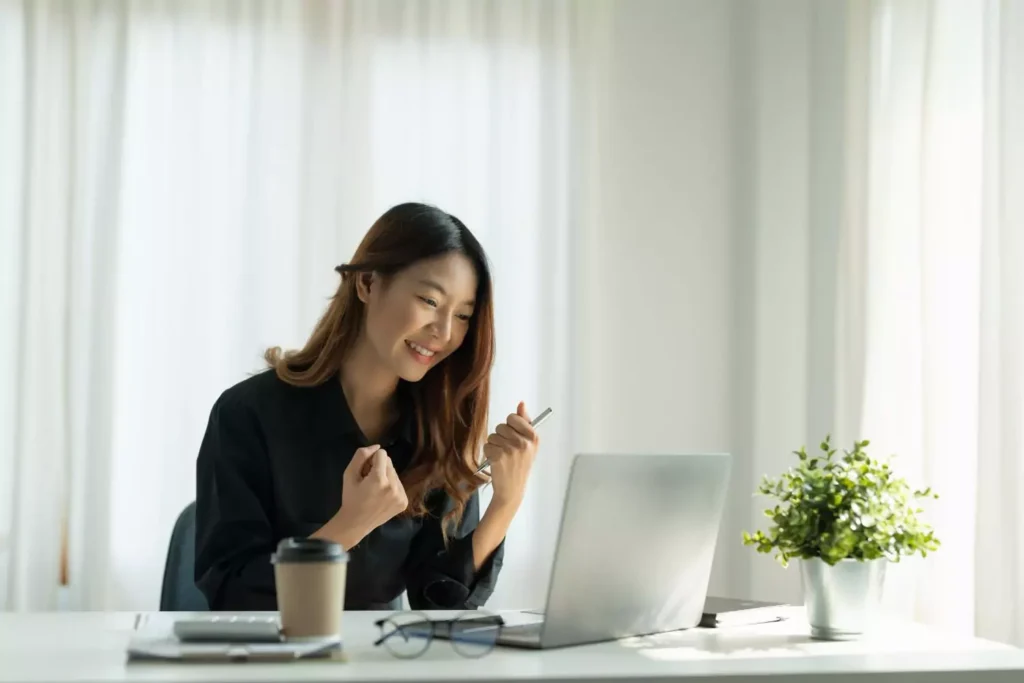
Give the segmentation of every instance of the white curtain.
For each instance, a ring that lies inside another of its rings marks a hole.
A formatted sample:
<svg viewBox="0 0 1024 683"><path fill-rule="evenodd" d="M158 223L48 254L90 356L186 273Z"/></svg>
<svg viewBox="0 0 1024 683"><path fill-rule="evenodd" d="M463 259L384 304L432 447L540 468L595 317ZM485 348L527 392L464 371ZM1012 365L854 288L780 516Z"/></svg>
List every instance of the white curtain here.
<svg viewBox="0 0 1024 683"><path fill-rule="evenodd" d="M870 49L864 98L853 103L865 107L863 219L848 221L844 238L848 248L864 247L859 270L846 273L862 286L864 344L860 432L881 454L897 453L896 465L911 479L932 485L942 496L926 507L943 545L938 553L892 568L885 601L893 611L952 630L1024 645L1024 403L1024 202L1018 189L1024 177L1024 52L1013 38L1024 33L1024 5L1013 0L984 2L877 0L862 35Z"/></svg>
<svg viewBox="0 0 1024 683"><path fill-rule="evenodd" d="M394 203L411 200L431 202L463 218L488 249L496 282L498 351L493 379L492 424L524 400L536 412L551 404L559 417L546 423L535 485L512 530L511 547L495 604L538 604L533 537L548 532L545 477L564 468L554 456L570 451L568 302L570 297L568 177L572 6L562 2L373 2L60 2L7 0L0 4L0 210L3 291L1 434L0 513L7 608L46 609L57 607L62 520L69 520L66 606L73 609L155 609L171 526L194 492L194 460L210 407L219 392L260 367L265 346L301 344L337 283L332 267L348 258L374 218Z"/></svg>
<svg viewBox="0 0 1024 683"><path fill-rule="evenodd" d="M791 464L790 451L802 442L813 446L829 431L843 446L868 437L873 456L897 455L894 466L912 482L932 486L942 497L925 505L943 545L936 554L890 566L884 602L891 613L955 631L1024 645L1024 292L1024 123L1024 49L1012 37L1024 35L1024 3L1013 0L885 0L836 2L778 1L736 6L736 165L734 253L737 299L733 361L736 479L712 587L720 593L776 600L801 600L799 574L735 544L740 530L763 527L764 498L749 499L763 473L775 474Z"/></svg>
<svg viewBox="0 0 1024 683"><path fill-rule="evenodd" d="M978 536L975 551L975 629L979 635L1024 645L1024 194L1020 191L1024 184L1024 43L1019 39L1024 33L1024 3L1011 0L987 0L983 35L985 56L983 179L983 225L981 275L981 335L980 342L978 514L975 524Z"/></svg>

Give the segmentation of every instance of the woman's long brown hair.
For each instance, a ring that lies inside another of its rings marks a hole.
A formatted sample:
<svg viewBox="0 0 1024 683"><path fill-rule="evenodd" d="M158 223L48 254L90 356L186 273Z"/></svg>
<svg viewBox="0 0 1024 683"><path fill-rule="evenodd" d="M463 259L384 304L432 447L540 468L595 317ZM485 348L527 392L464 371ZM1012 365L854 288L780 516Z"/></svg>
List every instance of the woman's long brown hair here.
<svg viewBox="0 0 1024 683"><path fill-rule="evenodd" d="M457 251L468 257L476 269L478 285L469 331L460 347L411 388L416 408L417 440L413 463L401 476L409 502L406 515L420 516L427 513L426 497L432 490L443 489L454 503L441 523L444 534L461 520L467 500L480 483L476 470L477 456L486 438L490 372L494 355L493 304L489 268L482 246L460 220L430 205L407 203L389 209L370 228L349 263L336 267L343 279L303 349L285 353L278 347L268 349L264 357L280 379L294 386L307 387L338 380L342 363L362 332L366 306L356 294L357 274L374 272L386 278L419 261Z"/></svg>

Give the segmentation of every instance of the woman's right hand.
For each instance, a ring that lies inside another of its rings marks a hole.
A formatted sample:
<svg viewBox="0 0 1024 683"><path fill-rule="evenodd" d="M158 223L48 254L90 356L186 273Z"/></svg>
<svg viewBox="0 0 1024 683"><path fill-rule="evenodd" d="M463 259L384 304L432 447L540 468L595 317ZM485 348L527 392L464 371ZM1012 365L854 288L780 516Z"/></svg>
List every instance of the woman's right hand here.
<svg viewBox="0 0 1024 683"><path fill-rule="evenodd" d="M341 507L327 526L332 527L329 535L339 542L347 550L372 531L406 509L408 500L403 486L386 451L377 445L358 449L344 472Z"/></svg>

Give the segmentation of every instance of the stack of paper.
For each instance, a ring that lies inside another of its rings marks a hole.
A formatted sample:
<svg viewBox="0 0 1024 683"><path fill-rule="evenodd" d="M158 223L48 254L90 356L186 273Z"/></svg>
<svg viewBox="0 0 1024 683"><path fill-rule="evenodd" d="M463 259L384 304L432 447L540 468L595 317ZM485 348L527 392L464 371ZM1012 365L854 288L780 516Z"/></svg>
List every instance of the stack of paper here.
<svg viewBox="0 0 1024 683"><path fill-rule="evenodd" d="M128 646L128 661L149 661L153 660L198 662L253 661L290 661L317 657L337 659L342 659L342 644L340 638L306 639L295 641L249 643L227 642L182 642L173 633L174 616L168 613L157 613L140 618Z"/></svg>

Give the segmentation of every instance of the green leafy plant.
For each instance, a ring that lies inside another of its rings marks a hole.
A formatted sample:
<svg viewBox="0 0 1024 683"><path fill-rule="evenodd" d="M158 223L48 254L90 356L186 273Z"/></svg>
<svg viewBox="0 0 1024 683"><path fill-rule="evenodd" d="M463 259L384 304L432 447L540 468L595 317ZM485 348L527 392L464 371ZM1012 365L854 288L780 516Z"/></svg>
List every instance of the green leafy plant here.
<svg viewBox="0 0 1024 683"><path fill-rule="evenodd" d="M784 568L792 558L820 558L831 566L844 559L869 560L883 558L896 562L902 557L919 553L923 557L939 548L939 543L930 526L919 520L918 515L924 511L915 505L915 500L926 497L939 498L929 489L912 491L904 479L895 476L889 464L869 457L865 451L870 441L855 442L853 451L844 450L839 457L827 436L820 446L823 455L808 456L804 448L794 452L800 462L776 479L765 476L758 490L759 494L776 498L780 503L764 511L773 523L767 532L743 533L743 542L762 553L776 552L776 559Z"/></svg>

